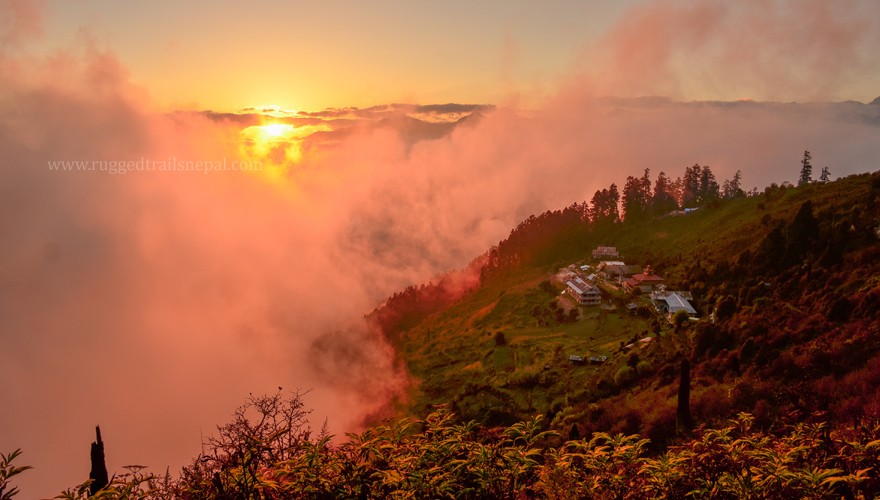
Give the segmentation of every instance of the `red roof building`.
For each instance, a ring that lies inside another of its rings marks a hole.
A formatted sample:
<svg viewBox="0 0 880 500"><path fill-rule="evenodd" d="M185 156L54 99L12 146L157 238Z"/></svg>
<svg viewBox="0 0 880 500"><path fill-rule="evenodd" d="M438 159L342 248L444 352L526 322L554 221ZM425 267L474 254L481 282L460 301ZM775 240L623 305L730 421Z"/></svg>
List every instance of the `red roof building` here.
<svg viewBox="0 0 880 500"><path fill-rule="evenodd" d="M664 283L664 279L654 273L650 266L645 266L642 273L636 274L623 282L626 289L632 291L636 290L647 293L651 292L656 286Z"/></svg>

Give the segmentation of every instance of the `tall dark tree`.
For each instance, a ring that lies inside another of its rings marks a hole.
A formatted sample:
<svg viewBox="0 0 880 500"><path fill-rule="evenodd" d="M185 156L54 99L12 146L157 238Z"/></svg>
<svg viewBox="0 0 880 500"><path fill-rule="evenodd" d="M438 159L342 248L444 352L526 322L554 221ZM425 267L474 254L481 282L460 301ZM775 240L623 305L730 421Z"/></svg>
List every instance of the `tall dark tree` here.
<svg viewBox="0 0 880 500"><path fill-rule="evenodd" d="M600 225L619 222L620 218L618 204L619 206L620 196L616 184L611 184L610 188L596 191L591 201L591 207L590 211L592 220L595 224Z"/></svg>
<svg viewBox="0 0 880 500"><path fill-rule="evenodd" d="M651 205L651 211L656 215L661 215L676 210L678 207L675 195L675 187L673 182L665 173L661 171L656 179L650 205Z"/></svg>
<svg viewBox="0 0 880 500"><path fill-rule="evenodd" d="M785 224L781 220L767 235L761 243L759 247L759 264L770 268L781 269L784 263L784 259L786 252Z"/></svg>
<svg viewBox="0 0 880 500"><path fill-rule="evenodd" d="M727 199L745 196L745 194L741 187L742 174L740 170L737 170L733 177L729 180L724 181L724 182L721 194L723 198Z"/></svg>
<svg viewBox="0 0 880 500"><path fill-rule="evenodd" d="M641 191L643 195L645 204L647 207L650 203L651 197L651 188L650 173L650 169L646 168L641 179Z"/></svg>
<svg viewBox="0 0 880 500"><path fill-rule="evenodd" d="M644 178L636 178L628 175L623 191L623 217L626 222L634 222L642 220L646 217L647 213L650 188L650 182L648 182L648 190L645 189Z"/></svg>
<svg viewBox="0 0 880 500"><path fill-rule="evenodd" d="M581 440L581 436L580 432L576 423L572 423L572 425L569 431L568 439L571 441Z"/></svg>
<svg viewBox="0 0 880 500"><path fill-rule="evenodd" d="M681 432L686 432L693 428L693 423L690 410L690 365L688 359L682 358L680 366L680 381L679 385L676 420L676 427Z"/></svg>
<svg viewBox="0 0 880 500"><path fill-rule="evenodd" d="M99 426L96 426L96 441L92 443L90 448L91 468L89 476L93 483L89 484L91 495L95 495L100 490L108 485L109 481L108 474L105 462L104 447Z"/></svg>
<svg viewBox="0 0 880 500"><path fill-rule="evenodd" d="M698 202L698 198L700 194L700 186L702 174L702 168L698 163L687 168L681 181L679 204L682 208L691 207Z"/></svg>
<svg viewBox="0 0 880 500"><path fill-rule="evenodd" d="M812 168L811 161L812 157L809 151L805 150L801 163L802 167L801 167L799 179L798 186L801 186L812 182Z"/></svg>
<svg viewBox="0 0 880 500"><path fill-rule="evenodd" d="M604 223L607 216L607 212L606 207L608 203L609 194L607 189L603 189L601 190L597 190L592 198L590 206L590 219L596 224Z"/></svg>
<svg viewBox="0 0 880 500"><path fill-rule="evenodd" d="M615 223L620 221L619 206L620 200L620 196L616 184L612 183L609 189L609 201L608 199L609 216L610 220Z"/></svg>
<svg viewBox="0 0 880 500"><path fill-rule="evenodd" d="M719 198L720 194L720 189L714 174L708 165L707 165L700 168L699 181L699 188L697 200L701 206Z"/></svg>
<svg viewBox="0 0 880 500"><path fill-rule="evenodd" d="M809 254L818 240L820 231L819 224L813 213L813 206L811 200L803 202L788 229L787 234L787 254L786 259L789 264L795 264Z"/></svg>

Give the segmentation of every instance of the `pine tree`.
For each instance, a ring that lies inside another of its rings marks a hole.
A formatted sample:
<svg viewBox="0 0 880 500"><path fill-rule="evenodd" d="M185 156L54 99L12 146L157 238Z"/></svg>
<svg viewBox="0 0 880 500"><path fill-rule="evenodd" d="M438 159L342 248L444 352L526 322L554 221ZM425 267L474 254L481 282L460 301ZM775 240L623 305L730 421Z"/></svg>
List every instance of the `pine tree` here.
<svg viewBox="0 0 880 500"><path fill-rule="evenodd" d="M616 184L612 183L609 189L609 198L608 202L609 212L609 217L611 221L616 223L620 221L619 209L620 196Z"/></svg>
<svg viewBox="0 0 880 500"><path fill-rule="evenodd" d="M656 215L662 215L675 210L678 208L675 195L675 187L674 183L665 173L661 171L658 176L655 182L653 193L650 204L652 212Z"/></svg>
<svg viewBox="0 0 880 500"><path fill-rule="evenodd" d="M650 181L647 177L647 169L645 172L646 177L638 179L628 175L623 191L623 215L626 222L633 222L644 219L647 213L650 197Z"/></svg>
<svg viewBox="0 0 880 500"><path fill-rule="evenodd" d="M642 201L644 206L646 210L650 206L652 190L651 192L650 170L646 168L643 175L641 179L641 189Z"/></svg>
<svg viewBox="0 0 880 500"><path fill-rule="evenodd" d="M825 183L830 181L830 171L828 167L827 166L822 168L821 173L819 179L820 182Z"/></svg>
<svg viewBox="0 0 880 500"><path fill-rule="evenodd" d="M702 169L699 163L685 169L684 177L681 181L681 186L679 203L680 207L684 208L688 207L697 202L700 192L700 185L702 174Z"/></svg>
<svg viewBox="0 0 880 500"><path fill-rule="evenodd" d="M707 203L720 197L720 191L719 186L713 173L707 164L700 169L699 178L699 191L698 200L701 205L707 204Z"/></svg>
<svg viewBox="0 0 880 500"><path fill-rule="evenodd" d="M592 222L596 223L603 219L604 215L603 207L605 206L605 201L608 196L607 188L602 190L597 190L591 200L589 215Z"/></svg>
<svg viewBox="0 0 880 500"><path fill-rule="evenodd" d="M727 199L744 196L745 194L741 188L741 184L742 174L740 170L737 170L732 179L724 181L724 184L722 190L722 197Z"/></svg>
<svg viewBox="0 0 880 500"><path fill-rule="evenodd" d="M590 214L592 221L597 224L619 222L620 218L618 204L619 206L620 196L616 184L612 184L609 189L603 189L600 191L596 191L591 201Z"/></svg>
<svg viewBox="0 0 880 500"><path fill-rule="evenodd" d="M802 166L800 173L800 177L798 182L798 186L809 184L812 182L812 168L811 161L812 157L809 151L805 149L803 158L801 162Z"/></svg>
<svg viewBox="0 0 880 500"><path fill-rule="evenodd" d="M676 418L676 427L679 432L686 432L693 428L693 422L690 410L690 365L688 359L682 358L680 365L680 374Z"/></svg>

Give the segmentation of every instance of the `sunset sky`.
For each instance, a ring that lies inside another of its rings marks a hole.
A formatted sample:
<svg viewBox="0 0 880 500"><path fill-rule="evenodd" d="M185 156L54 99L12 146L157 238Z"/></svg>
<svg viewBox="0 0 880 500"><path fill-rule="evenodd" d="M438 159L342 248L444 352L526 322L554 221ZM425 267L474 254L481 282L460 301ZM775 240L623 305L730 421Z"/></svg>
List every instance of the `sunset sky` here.
<svg viewBox="0 0 880 500"><path fill-rule="evenodd" d="M573 74L640 65L643 79L653 79L658 65L676 79L675 85L617 85L612 81L602 90L611 94L665 93L688 100L777 99L872 100L880 91L880 74L865 59L875 56L876 24L869 24L877 9L873 2L769 1L746 7L733 3L701 3L585 0L484 2L459 1L315 2L272 1L248 3L230 1L156 2L127 3L108 0L50 0L39 48L48 52L86 37L99 49L110 50L124 62L133 80L147 89L157 105L165 109L214 109L228 111L271 103L291 109L317 110L328 107L363 106L393 102L444 102L497 103L512 96L525 105L533 105ZM727 66L746 62L759 72L746 78L730 74ZM770 87L762 79L793 79L797 88ZM611 56L619 60L608 61L607 44L627 38ZM721 48L712 36L737 41L734 47ZM808 77L820 67L829 72L811 84ZM815 48L848 54L843 61ZM680 20L664 18L677 9Z"/></svg>
<svg viewBox="0 0 880 500"><path fill-rule="evenodd" d="M569 68L574 56L612 24L630 2L576 1L545 3L527 1L497 2L358 2L299 2L275 1L248 3L225 1L120 3L107 1L52 1L46 23L46 46L63 45L86 32L100 45L111 47L126 62L135 80L143 83L162 106L225 109L272 103L296 109L311 109L392 102L488 102L514 90L545 89L552 79Z"/></svg>
<svg viewBox="0 0 880 500"><path fill-rule="evenodd" d="M391 347L363 317L396 291L466 266L530 216L588 200L598 190L649 170L676 178L691 164L709 165L721 183L740 170L745 189L796 181L804 149L812 151L815 170L828 166L833 178L880 169L880 103L868 104L880 95L880 4L873 0L627 1L499 1L125 2L106 0L0 0L0 383L0 453L22 448L21 464L36 466L22 477L23 498L48 497L87 479L89 445L100 423L112 472L134 462L174 473L199 453L201 437L225 422L247 395L272 393L279 387L311 390L305 402L338 435L356 429L411 384ZM227 164L249 160L264 168L254 171L123 171L52 168L60 163L105 166L173 158ZM288 111L267 116L258 111L269 104Z"/></svg>

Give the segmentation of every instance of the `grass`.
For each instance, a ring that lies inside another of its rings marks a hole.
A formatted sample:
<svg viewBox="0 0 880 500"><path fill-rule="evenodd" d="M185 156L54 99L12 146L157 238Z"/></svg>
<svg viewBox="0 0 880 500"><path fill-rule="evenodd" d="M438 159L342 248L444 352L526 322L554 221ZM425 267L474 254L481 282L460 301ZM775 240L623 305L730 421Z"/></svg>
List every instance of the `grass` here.
<svg viewBox="0 0 880 500"><path fill-rule="evenodd" d="M597 386L626 364L631 352L656 370L669 366L669 354L689 351L689 332L677 333L663 320L660 333L654 342L622 349L636 339L654 335L654 324L648 319L632 316L619 305L633 299L608 286L605 291L617 301L618 309L611 312L585 306L578 321L558 323L551 303L558 299L563 287L557 283L555 292L542 284L560 267L586 259L590 248L602 243L616 245L628 263L654 266L672 289L697 290L698 284L688 281L689 269L700 266L710 272L721 262L734 262L745 252L755 253L764 238L779 221L790 222L803 202L811 199L816 213L835 209L850 218L858 217L857 203L869 203L871 184L861 176L842 179L831 184L772 190L756 196L719 202L687 215L658 218L640 226L622 224L607 233L585 237L582 248L566 248L552 255L569 255L551 265L543 263L509 269L405 333L400 347L410 372L422 382L411 393L412 408L418 409L430 404L455 402L463 418L477 418L490 407L501 408L521 418L549 411L558 406L568 407L586 398L602 397ZM569 355L608 355L606 364L577 366L568 361ZM711 296L695 295L697 305L705 316L713 305ZM640 386L666 391L648 374L635 383ZM497 346L494 338L501 331L506 345Z"/></svg>
<svg viewBox="0 0 880 500"><path fill-rule="evenodd" d="M650 328L647 320L624 313L603 311L597 306L585 307L579 321L541 325L532 313L535 307L546 308L559 297L541 288L540 283L550 277L546 272L529 270L500 283L480 289L407 333L406 342L408 369L422 381L412 394L413 408L424 408L430 405L456 401L464 416L478 415L486 404L506 406L508 411L518 415L547 412L555 401L565 400L586 387L594 387L610 368L603 366L576 366L568 360L569 355L589 356L602 355L609 357L608 366L625 358L619 347L636 336L640 338ZM496 345L496 332L503 332L505 345ZM492 388L491 396L474 388Z"/></svg>

